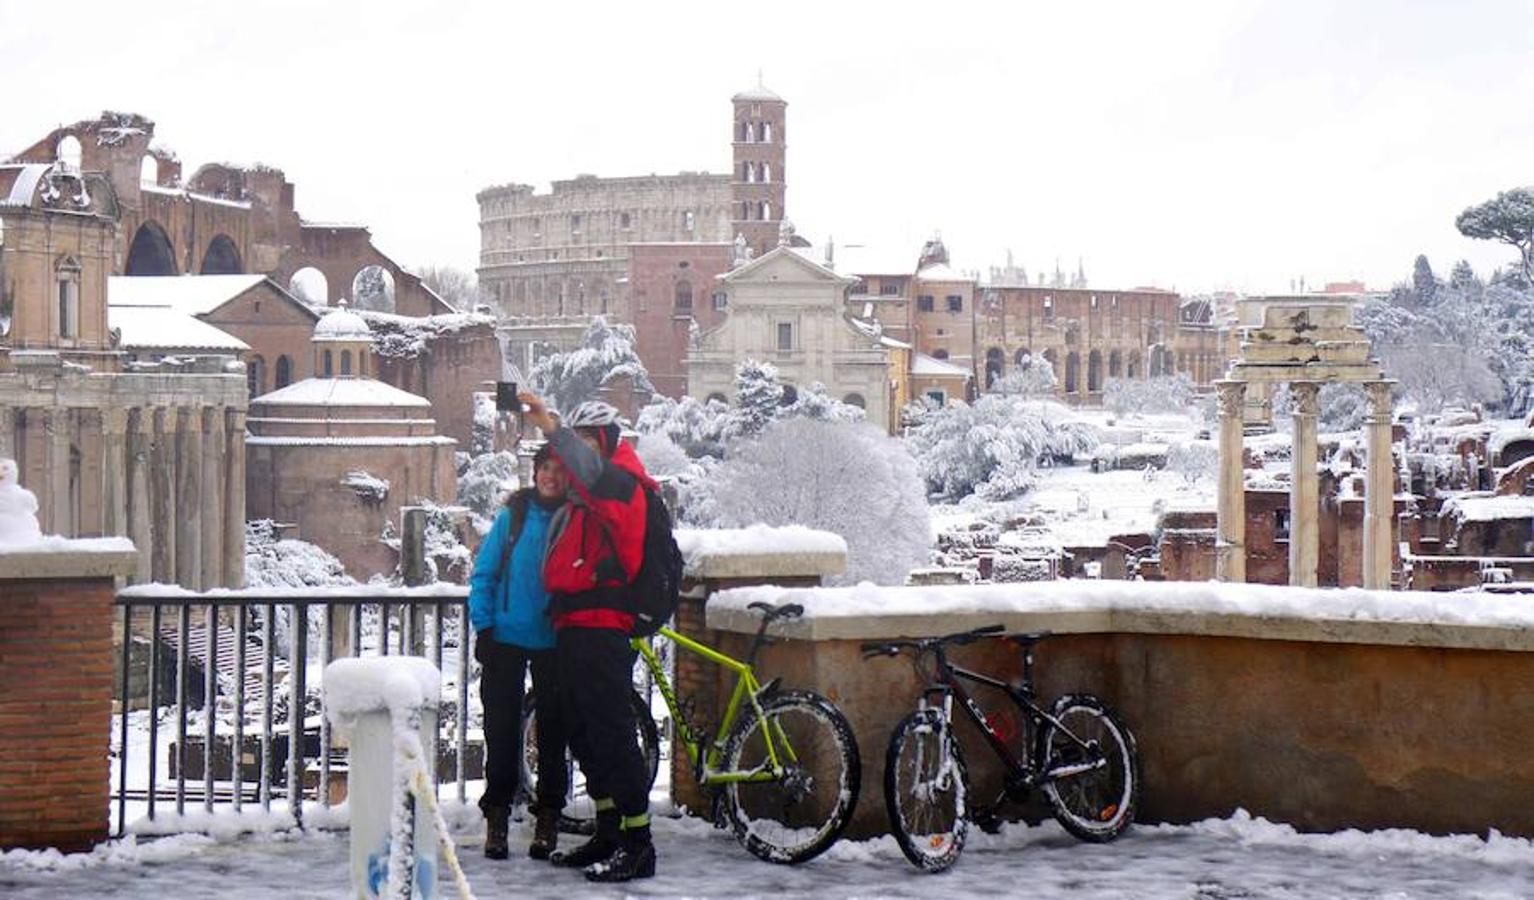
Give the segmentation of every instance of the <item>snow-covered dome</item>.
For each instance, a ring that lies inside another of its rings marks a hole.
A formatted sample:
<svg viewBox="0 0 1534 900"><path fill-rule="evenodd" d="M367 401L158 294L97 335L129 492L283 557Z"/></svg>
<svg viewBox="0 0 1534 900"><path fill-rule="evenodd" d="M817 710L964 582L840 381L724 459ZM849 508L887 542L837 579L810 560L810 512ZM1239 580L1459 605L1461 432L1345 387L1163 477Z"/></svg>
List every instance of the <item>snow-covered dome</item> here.
<svg viewBox="0 0 1534 900"><path fill-rule="evenodd" d="M774 92L759 84L758 85L733 96L731 101L765 101L784 102L781 97Z"/></svg>
<svg viewBox="0 0 1534 900"><path fill-rule="evenodd" d="M372 341L372 332L363 317L347 308L344 299L338 306L321 317L313 330L313 341Z"/></svg>

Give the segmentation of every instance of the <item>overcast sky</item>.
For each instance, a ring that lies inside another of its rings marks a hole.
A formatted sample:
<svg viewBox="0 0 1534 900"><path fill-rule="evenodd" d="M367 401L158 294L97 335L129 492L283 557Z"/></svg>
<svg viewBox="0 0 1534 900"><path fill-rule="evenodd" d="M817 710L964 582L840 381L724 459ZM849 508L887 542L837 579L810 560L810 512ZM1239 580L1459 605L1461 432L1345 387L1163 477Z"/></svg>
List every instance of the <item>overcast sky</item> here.
<svg viewBox="0 0 1534 900"><path fill-rule="evenodd" d="M512 180L540 185L583 172L611 175L729 170L729 97L758 78L788 100L788 213L803 234L910 255L936 230L965 269L1000 263L1008 247L1030 273L1083 259L1093 285L1266 291L1355 277L1380 288L1406 276L1420 251L1442 272L1463 256L1485 272L1511 254L1458 236L1452 221L1461 208L1513 186L1534 184L1534 1L995 3L580 3L124 2L0 2L0 156L20 150L55 126L117 108L145 113L190 172L205 161L266 162L285 169L306 218L367 222L381 247L404 264L475 265L478 247L476 190Z"/></svg>

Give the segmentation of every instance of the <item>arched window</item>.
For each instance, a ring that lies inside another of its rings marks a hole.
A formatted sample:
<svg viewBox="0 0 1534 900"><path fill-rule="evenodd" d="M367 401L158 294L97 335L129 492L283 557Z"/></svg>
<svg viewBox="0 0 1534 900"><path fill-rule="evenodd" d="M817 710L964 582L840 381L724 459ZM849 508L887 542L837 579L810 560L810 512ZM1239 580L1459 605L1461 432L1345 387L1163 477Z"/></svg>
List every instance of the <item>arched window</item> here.
<svg viewBox="0 0 1534 900"><path fill-rule="evenodd" d="M683 230L690 233L695 230L696 217L692 210L684 211L682 224Z"/></svg>
<svg viewBox="0 0 1534 900"><path fill-rule="evenodd" d="M327 306L329 301L328 280L322 271L312 266L308 266L295 271L289 281L289 292L299 299L312 306Z"/></svg>
<svg viewBox="0 0 1534 900"><path fill-rule="evenodd" d="M751 131L750 124L745 121L737 122L735 140L738 142L750 142L751 138Z"/></svg>
<svg viewBox="0 0 1534 900"><path fill-rule="evenodd" d="M359 350L357 356L358 377L368 377L368 354L366 350Z"/></svg>
<svg viewBox="0 0 1534 900"><path fill-rule="evenodd" d="M860 393L849 393L844 397L842 402L849 405L854 406L860 409L866 409L866 400Z"/></svg>
<svg viewBox="0 0 1534 900"><path fill-rule="evenodd" d="M352 355L350 350L342 349L340 356L340 373L343 377L352 375Z"/></svg>
<svg viewBox="0 0 1534 900"><path fill-rule="evenodd" d="M780 402L780 406L786 407L792 405L798 401L798 395L796 387L790 384L783 384Z"/></svg>
<svg viewBox="0 0 1534 900"><path fill-rule="evenodd" d="M60 140L56 147L56 158L66 170L76 172L80 171L82 165L83 151L81 143L77 137L71 134L66 136Z"/></svg>
<svg viewBox="0 0 1534 900"><path fill-rule="evenodd" d="M71 339L78 338L80 329L79 316L79 300L81 269L79 264L71 257L65 257L58 263L56 271L57 283L58 316L57 329L60 338Z"/></svg>
<svg viewBox="0 0 1534 900"><path fill-rule="evenodd" d="M1019 366L1026 365L1031 355L1029 348L1022 348L1017 350L1014 356L1014 363Z"/></svg>
<svg viewBox="0 0 1534 900"><path fill-rule="evenodd" d="M985 385L988 390L1002 377L1004 369L1004 353L999 347L993 347L986 350L985 377Z"/></svg>
<svg viewBox="0 0 1534 900"><path fill-rule="evenodd" d="M359 270L354 277L352 285L353 306L358 309L387 313L395 313L396 289L394 277L387 269L375 264L366 266Z"/></svg>
<svg viewBox="0 0 1534 900"><path fill-rule="evenodd" d="M690 281L681 280L676 282L674 294L675 302L675 309L680 312L691 311L693 303L693 293Z"/></svg>
<svg viewBox="0 0 1534 900"><path fill-rule="evenodd" d="M332 351L329 349L324 349L322 357L322 369L324 377L329 378L334 376Z"/></svg>
<svg viewBox="0 0 1534 900"><path fill-rule="evenodd" d="M772 218L772 214L770 202L766 201L762 201L760 207L760 214L759 218L764 221L770 221Z"/></svg>
<svg viewBox="0 0 1534 900"><path fill-rule="evenodd" d="M772 140L771 122L762 122L760 126L761 141L765 143L770 143Z"/></svg>
<svg viewBox="0 0 1534 900"><path fill-rule="evenodd" d="M179 274L172 245L164 230L154 221L146 221L138 228L130 247L124 274L132 276L159 276Z"/></svg>
<svg viewBox="0 0 1534 900"><path fill-rule="evenodd" d="M1102 367L1103 361L1101 352L1094 349L1089 353L1087 375L1088 391L1094 393L1101 391L1102 387Z"/></svg>
<svg viewBox="0 0 1534 900"><path fill-rule="evenodd" d="M259 354L252 357L247 365L247 382L248 392L251 397L260 396L264 391L265 362Z"/></svg>
<svg viewBox="0 0 1534 900"><path fill-rule="evenodd" d="M1125 373L1125 376L1132 379L1141 377L1142 368L1140 355L1138 351L1133 351L1129 356Z"/></svg>
<svg viewBox="0 0 1534 900"><path fill-rule="evenodd" d="M276 362L274 376L275 376L274 387L280 389L289 385L292 381L292 360L286 355L281 355Z"/></svg>
<svg viewBox="0 0 1534 900"><path fill-rule="evenodd" d="M728 399L724 394L717 392L713 392L708 395L706 399L707 403L714 403L716 402L722 405L728 405Z"/></svg>
<svg viewBox="0 0 1534 900"><path fill-rule="evenodd" d="M765 182L771 182L772 178L771 171L771 163L765 161L761 163L760 172L760 181Z"/></svg>
<svg viewBox="0 0 1534 900"><path fill-rule="evenodd" d="M159 162L152 154L146 154L141 158L140 173L140 179L141 185L154 186L158 184L159 178Z"/></svg>
<svg viewBox="0 0 1534 900"><path fill-rule="evenodd" d="M242 274L242 268L239 252L232 240L227 235L218 234L210 242L203 259L200 274Z"/></svg>
<svg viewBox="0 0 1534 900"><path fill-rule="evenodd" d="M1122 376L1123 361L1121 351L1117 350L1112 350L1109 355L1108 374L1109 378L1117 378Z"/></svg>
<svg viewBox="0 0 1534 900"><path fill-rule="evenodd" d="M1079 353L1073 351L1067 354L1065 372L1065 393L1078 393L1080 385L1080 370L1081 362Z"/></svg>
<svg viewBox="0 0 1534 900"><path fill-rule="evenodd" d="M931 355L934 359L943 360L947 360L949 357L949 353L946 349L938 348L933 351Z"/></svg>

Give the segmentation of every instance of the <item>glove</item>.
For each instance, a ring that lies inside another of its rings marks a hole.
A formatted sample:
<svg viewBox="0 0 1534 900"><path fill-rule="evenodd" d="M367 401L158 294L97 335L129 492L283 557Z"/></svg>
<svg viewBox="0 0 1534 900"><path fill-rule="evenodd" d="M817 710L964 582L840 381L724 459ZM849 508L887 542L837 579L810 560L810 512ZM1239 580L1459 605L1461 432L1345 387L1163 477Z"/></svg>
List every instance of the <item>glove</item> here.
<svg viewBox="0 0 1534 900"><path fill-rule="evenodd" d="M474 659L483 666L493 654L493 645L492 628L488 627L475 632Z"/></svg>

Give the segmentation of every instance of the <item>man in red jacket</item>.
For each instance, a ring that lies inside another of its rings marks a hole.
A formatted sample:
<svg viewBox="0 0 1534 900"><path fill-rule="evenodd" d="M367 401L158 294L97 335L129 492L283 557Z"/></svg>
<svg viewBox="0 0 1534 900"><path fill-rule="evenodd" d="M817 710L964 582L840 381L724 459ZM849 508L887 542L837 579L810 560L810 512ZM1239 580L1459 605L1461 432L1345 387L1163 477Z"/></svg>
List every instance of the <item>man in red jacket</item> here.
<svg viewBox="0 0 1534 900"><path fill-rule="evenodd" d="M636 724L629 700L635 654L629 642L633 623L631 595L643 554L647 493L657 487L630 446L622 442L618 410L598 400L581 404L561 422L535 394L523 393L527 421L541 429L570 476L570 499L551 523L544 565L544 585L552 596L550 609L556 633L556 661L570 746L587 778L588 793L597 805L597 831L591 840L576 849L550 857L555 866L582 867L592 881L625 881L654 875L655 857L649 821L647 768L635 737Z"/></svg>

